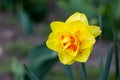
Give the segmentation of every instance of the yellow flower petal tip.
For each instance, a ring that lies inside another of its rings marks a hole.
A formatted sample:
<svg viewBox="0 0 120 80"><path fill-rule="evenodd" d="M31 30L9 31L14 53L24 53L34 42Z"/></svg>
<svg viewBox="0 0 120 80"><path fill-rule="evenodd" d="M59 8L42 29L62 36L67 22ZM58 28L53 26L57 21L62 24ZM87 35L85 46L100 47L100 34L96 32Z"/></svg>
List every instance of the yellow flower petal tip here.
<svg viewBox="0 0 120 80"><path fill-rule="evenodd" d="M77 12L75 13L69 17L66 21L66 23L69 23L75 21L80 21L85 24L88 25L88 21L86 15L82 13Z"/></svg>
<svg viewBox="0 0 120 80"><path fill-rule="evenodd" d="M77 12L75 13L68 18L65 22L58 21L54 21L50 24L52 31L49 36L46 42L47 47L54 51L58 52L58 54L60 62L66 65L70 65L74 63L75 61L80 62L86 62L88 60L92 50L92 48L94 45L96 41L95 38L100 35L102 31L101 30L98 26L93 26L88 24L88 21L86 15L82 13Z"/></svg>

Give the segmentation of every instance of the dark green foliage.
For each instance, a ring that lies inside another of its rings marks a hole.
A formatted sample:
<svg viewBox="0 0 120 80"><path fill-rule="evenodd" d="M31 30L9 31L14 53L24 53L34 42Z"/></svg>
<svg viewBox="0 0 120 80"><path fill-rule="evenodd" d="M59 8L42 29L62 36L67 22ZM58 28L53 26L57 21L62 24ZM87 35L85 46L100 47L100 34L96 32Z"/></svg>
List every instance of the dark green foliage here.
<svg viewBox="0 0 120 80"><path fill-rule="evenodd" d="M118 36L119 38L118 34L117 30L118 31L116 27L115 28L115 24L113 20L113 19L109 13L109 19L111 23L112 27L112 31L113 35L112 33L113 37L113 45L114 51L115 63L116 77L117 80L119 73L119 54L118 41Z"/></svg>
<svg viewBox="0 0 120 80"><path fill-rule="evenodd" d="M34 23L42 21L46 16L48 14L49 10L48 0L1 0L0 3L0 10L5 11L5 10L9 10L15 14L16 15L17 15L21 22L22 26L24 30L28 35L32 35L34 31L33 28L34 30L33 25Z"/></svg>
<svg viewBox="0 0 120 80"><path fill-rule="evenodd" d="M113 53L113 45L111 45L108 53L106 62L104 74L103 76L104 76L102 80L108 80L108 77L111 64Z"/></svg>
<svg viewBox="0 0 120 80"><path fill-rule="evenodd" d="M7 9L13 10L16 14L16 11L19 11L15 8L20 4L21 4L23 8L23 10L27 13L31 20L32 20L36 22L41 21L46 15L49 10L48 1L49 0L1 0L0 4L0 6L1 4L0 9L5 10L9 10Z"/></svg>
<svg viewBox="0 0 120 80"><path fill-rule="evenodd" d="M119 70L119 74L117 79L120 80L120 72Z"/></svg>
<svg viewBox="0 0 120 80"><path fill-rule="evenodd" d="M23 8L22 4L18 4L16 9L17 11L17 13L21 23L24 30L28 35L32 35L34 31L33 28L33 22L30 18L29 14L27 14L25 10Z"/></svg>
<svg viewBox="0 0 120 80"><path fill-rule="evenodd" d="M47 48L45 44L38 46L34 48L31 52L29 56L29 63L30 61L29 66L30 68L33 73L35 73L35 74L38 78L42 80L43 79L45 75L55 63L57 60L57 56L56 52L52 51Z"/></svg>
<svg viewBox="0 0 120 80"><path fill-rule="evenodd" d="M25 65L24 66L25 69L27 74L24 76L28 76L29 77L24 79L26 80L38 80L38 79L30 69Z"/></svg>

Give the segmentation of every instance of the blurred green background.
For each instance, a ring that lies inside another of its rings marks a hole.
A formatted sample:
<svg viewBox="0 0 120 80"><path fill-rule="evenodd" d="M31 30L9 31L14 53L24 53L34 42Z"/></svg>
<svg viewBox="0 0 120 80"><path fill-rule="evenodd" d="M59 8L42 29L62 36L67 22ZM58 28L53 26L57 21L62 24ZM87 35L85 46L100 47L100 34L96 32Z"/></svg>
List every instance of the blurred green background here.
<svg viewBox="0 0 120 80"><path fill-rule="evenodd" d="M99 74L99 59L100 53L99 55L100 50L99 49L101 44L101 46L103 54L103 64L105 64L106 59L109 45L113 40L112 26L113 27L114 27L116 31L116 35L119 42L120 38L120 29L119 25L120 21L120 0L0 0L0 80L29 80L29 74L26 74L29 70L34 73L39 80L50 80L48 79L55 80L67 80L66 71L65 73L64 67L58 60L57 55L56 53L50 50L46 47L45 42L47 38L49 33L51 32L49 24L53 21L57 20L61 21L65 21L69 16L75 12L78 12L85 13L88 18L89 22L89 24L95 25L99 25L99 18L101 15L102 31L102 44L98 39L96 44L95 44L93 52L90 58L86 64L87 65L87 69L89 80L98 80ZM73 72L76 80L82 80L80 64L76 63L72 65ZM110 80L114 80L115 68L114 64L114 60L113 58L110 70L109 79ZM28 67L28 71L24 68L23 63L24 64ZM110 21L111 19L114 24L114 26Z"/></svg>

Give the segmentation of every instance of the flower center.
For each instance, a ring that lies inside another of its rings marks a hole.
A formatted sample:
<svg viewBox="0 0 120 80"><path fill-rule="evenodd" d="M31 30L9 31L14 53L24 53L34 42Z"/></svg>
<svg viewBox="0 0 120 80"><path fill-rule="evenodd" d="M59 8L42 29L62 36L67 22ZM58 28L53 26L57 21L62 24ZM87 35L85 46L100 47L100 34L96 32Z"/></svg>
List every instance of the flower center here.
<svg viewBox="0 0 120 80"><path fill-rule="evenodd" d="M61 35L62 44L63 48L63 50L69 50L74 51L74 52L78 49L78 53L80 53L81 55L82 51L82 50L77 48L79 48L79 47L82 43L82 41L80 39L80 31L75 32L74 34L68 33L64 33L66 34Z"/></svg>
<svg viewBox="0 0 120 80"><path fill-rule="evenodd" d="M77 49L77 46L75 38L73 35L63 35L61 36L63 48L64 50L68 49L74 51L78 50Z"/></svg>
<svg viewBox="0 0 120 80"><path fill-rule="evenodd" d="M63 38L62 42L64 47L64 49L69 49L75 51L76 51L77 47L75 43L75 40L73 36L65 36L67 37Z"/></svg>

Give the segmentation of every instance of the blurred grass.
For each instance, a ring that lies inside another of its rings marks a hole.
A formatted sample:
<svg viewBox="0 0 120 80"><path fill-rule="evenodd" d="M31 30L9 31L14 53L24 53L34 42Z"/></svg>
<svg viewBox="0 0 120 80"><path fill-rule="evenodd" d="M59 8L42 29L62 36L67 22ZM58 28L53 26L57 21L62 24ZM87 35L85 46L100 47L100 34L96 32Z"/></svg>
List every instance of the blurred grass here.
<svg viewBox="0 0 120 80"><path fill-rule="evenodd" d="M6 45L6 51L13 55L19 55L17 56L23 55L24 55L24 56L28 54L28 53L33 47L33 46L25 42L17 41L13 41L15 42L11 42Z"/></svg>
<svg viewBox="0 0 120 80"><path fill-rule="evenodd" d="M9 72L13 71L11 69L11 63L7 64L9 63L3 63L5 64L0 64L0 73Z"/></svg>

